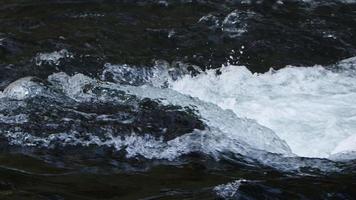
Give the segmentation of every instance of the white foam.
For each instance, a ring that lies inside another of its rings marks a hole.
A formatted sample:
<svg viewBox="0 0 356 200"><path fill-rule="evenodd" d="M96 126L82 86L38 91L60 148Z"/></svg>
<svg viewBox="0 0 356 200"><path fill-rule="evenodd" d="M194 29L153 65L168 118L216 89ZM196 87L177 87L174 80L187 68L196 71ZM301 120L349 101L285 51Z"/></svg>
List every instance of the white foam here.
<svg viewBox="0 0 356 200"><path fill-rule="evenodd" d="M213 103L224 109L229 109L239 116L257 120L257 122L271 129L290 146L293 152L300 156L313 157L328 157L335 152L344 151L355 148L355 143L348 143L344 145L344 140L356 134L356 83L355 74L350 70L334 72L319 66L309 68L303 67L289 67L276 71L272 71L262 74L253 74L246 67L230 65L221 69L222 73L218 77L213 69L204 74L200 74L196 77L187 76L180 80L171 83L171 88L181 93L196 97L204 101ZM339 64L344 68L356 65L351 58ZM254 134L250 133L250 137L254 138Z"/></svg>
<svg viewBox="0 0 356 200"><path fill-rule="evenodd" d="M124 80L124 84L112 83L93 79L82 74L71 76L64 73L57 73L49 76L48 80L52 86L61 89L65 95L79 101L116 101L115 97L101 96L101 92L117 90L134 95L139 98L147 98L159 100L164 104L171 104L194 109L208 127L203 131L195 131L167 142L148 136L138 136L134 134L130 136L118 137L109 136L104 141L93 135L86 141L70 133L56 134L38 138L25 133L10 133L6 136L15 144L52 146L53 141L61 140L63 145L68 144L91 144L112 146L118 149L125 148L129 157L139 155L149 158L153 158L173 160L181 155L194 151L199 151L213 156L218 159L221 153L229 152L249 158L256 159L267 165L284 162L274 157L269 156L264 152L270 152L280 154L282 158L296 155L314 157L328 157L336 160L335 155L349 155L355 150L356 110L354 103L356 96L356 85L354 68L356 59L349 59L339 63L339 69L331 71L319 66L311 68L295 67L290 67L262 74L254 74L242 66L228 66L221 69L222 75L216 75L215 71L211 70L194 77L187 75L177 80L170 77L168 69L164 69L163 79L156 79L159 73L143 72L147 84L139 86L126 85L131 80ZM20 79L8 87L4 92L4 96L13 96L20 101L30 94L36 94L36 90L28 90L28 84L35 84L33 88L42 88L30 80ZM127 70L123 72L121 66L110 65L105 68L106 72L114 73L114 81L121 82ZM170 83L170 88L162 88L162 84ZM16 92L18 87L26 92Z"/></svg>
<svg viewBox="0 0 356 200"><path fill-rule="evenodd" d="M35 56L35 61L37 66L41 66L43 64L47 64L59 66L61 59L68 58L73 58L74 56L68 50L64 49L62 49L62 50L49 53L38 53L36 57Z"/></svg>
<svg viewBox="0 0 356 200"><path fill-rule="evenodd" d="M125 64L118 65L107 63L104 65L104 69L100 78L103 81L113 81L113 82L125 85L132 85L136 86L143 85L150 85L156 87L167 87L168 83L178 79L187 74L191 74L187 67L191 67L194 71L199 72L201 71L199 67L192 65L187 65L181 62L177 62L172 65L165 61L157 60L153 67L142 67L132 66Z"/></svg>
<svg viewBox="0 0 356 200"><path fill-rule="evenodd" d="M25 77L20 79L19 79L6 87L0 97L2 96L18 100L22 100L30 96L35 95L41 91L42 89L40 85L39 84L32 81L33 77Z"/></svg>
<svg viewBox="0 0 356 200"><path fill-rule="evenodd" d="M338 144L332 152L332 154L347 153L352 152L356 152L356 134L350 136L338 143Z"/></svg>
<svg viewBox="0 0 356 200"><path fill-rule="evenodd" d="M189 107L197 111L197 113L208 126L204 131L195 131L191 134L187 134L167 142L153 142L144 138L140 144L134 143L130 143L126 149L129 155L142 155L148 158L158 158L173 159L189 152L194 151L199 151L213 156L218 159L221 152L231 152L253 158L258 159L261 153L269 152L281 154L287 156L292 156L291 152L287 144L282 140L271 130L257 123L253 120L238 118L232 111L224 110L213 104L204 102L167 88L160 88L149 85L137 86L124 85L98 81L81 74L70 76L64 73L57 73L50 76L48 79L52 86L61 89L65 95L79 101L90 101L94 103L96 100L111 101L115 100L115 98L102 97L91 90L94 88L101 91L112 90L124 91L125 93L134 95L140 98L147 98L160 100L165 104L176 105L184 107ZM19 132L18 134L10 133L6 135L16 144L50 146L52 140L66 140L61 144L75 144L80 143L84 145L88 142L95 144L114 146L119 149L123 146L116 144L121 144L117 138L107 138L107 140L97 143L97 139L93 138L89 141L81 141L73 138L73 134L63 135L56 134L39 138ZM136 140L141 141L140 137L133 137L132 141ZM25 83L31 83L30 80ZM126 142L130 140L125 139Z"/></svg>
<svg viewBox="0 0 356 200"><path fill-rule="evenodd" d="M98 81L82 74L76 74L72 76L70 76L63 72L58 72L60 73L55 73L51 75L48 77L48 81L51 82L54 87L57 87L63 91L67 96L77 100L80 100L85 101L85 100L89 101L93 98L94 94L93 95L90 89L95 85L98 84ZM85 93L84 90L88 90Z"/></svg>
<svg viewBox="0 0 356 200"><path fill-rule="evenodd" d="M222 198L227 199L235 197L237 195L239 188L243 183L247 182L248 181L244 179L240 179L226 184L219 185L215 187L213 189L218 196Z"/></svg>
<svg viewBox="0 0 356 200"><path fill-rule="evenodd" d="M181 106L184 107L190 107L198 111L197 114L199 114L204 122L206 122L209 127L209 131L206 135L204 143L201 144L204 146L203 152L213 155L222 152L232 152L256 158L258 157L255 151L263 151L281 154L288 156L292 156L291 152L287 144L282 140L271 130L257 123L253 120L236 117L236 114L229 110L224 110L213 104L204 102L198 99L190 97L169 89L157 88L145 85L140 87L113 85L111 86L113 87L142 98L159 99L162 103Z"/></svg>
<svg viewBox="0 0 356 200"><path fill-rule="evenodd" d="M256 151L264 151L292 156L288 145L269 129L260 125L253 120L244 119L238 118L232 111L225 111L213 104L204 102L179 93L170 89L152 86L152 80L150 80L148 85L139 86L123 85L97 81L81 74L77 74L73 76L69 76L64 73L57 73L49 76L49 81L54 85L58 85L68 96L81 101L93 98L94 94L89 91L83 93L83 88L87 85L93 85L96 87L100 87L103 91L107 89L112 90L120 90L138 97L143 98L157 99L166 104L170 104L185 107L191 107L199 112L198 113L209 126L209 130L201 132L197 131L205 139L197 138L198 145L190 145L195 147L199 146L198 150L211 155L216 155L220 152L230 151L244 155L251 155ZM114 66L118 71L116 78L121 77L123 72L121 67ZM186 139L184 143L180 142L178 146L185 146L195 141L188 142ZM156 82L160 87L162 80ZM188 146L186 147L192 151L198 149L193 149ZM157 76L149 76L155 80ZM110 69L111 74L114 69ZM252 133L255 137L250 137ZM179 156L180 154L175 155Z"/></svg>
<svg viewBox="0 0 356 200"><path fill-rule="evenodd" d="M101 80L107 80L107 77L112 76L113 81L121 84L138 85L147 84L151 84L154 86L159 87L165 84L170 77L169 72L166 66L159 65L155 65L155 66L151 68L139 67L133 67L129 65L125 64L121 65L114 65L107 62L104 66L104 70L101 77Z"/></svg>
<svg viewBox="0 0 356 200"><path fill-rule="evenodd" d="M110 90L113 89L123 90L130 94L143 98L157 99L166 104L171 104L186 107L191 107L196 110L209 127L208 131L201 132L200 135L204 135L204 140L198 141L200 147L198 150L211 155L216 155L217 159L219 156L219 152L231 152L248 156L253 156L257 158L258 154L251 153L255 150L264 150L268 152L278 153L291 156L289 148L284 141L280 140L272 131L258 124L254 120L240 119L232 112L223 110L216 105L204 102L165 88L164 85L170 83L186 74L190 74L183 65L179 68L169 68L169 65L160 63L152 68L139 68L126 65L118 65L106 64L101 79L106 81L110 76L112 81L119 84L109 84L103 87L110 87ZM75 82L80 80L78 78L74 78ZM140 87L131 85L143 85ZM251 133L255 137L250 137Z"/></svg>

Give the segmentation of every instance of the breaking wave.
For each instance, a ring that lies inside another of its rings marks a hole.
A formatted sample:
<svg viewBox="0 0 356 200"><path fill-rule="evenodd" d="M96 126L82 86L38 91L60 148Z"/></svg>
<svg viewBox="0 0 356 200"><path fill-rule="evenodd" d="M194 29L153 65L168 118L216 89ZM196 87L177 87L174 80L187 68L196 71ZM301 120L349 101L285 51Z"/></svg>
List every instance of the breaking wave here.
<svg viewBox="0 0 356 200"><path fill-rule="evenodd" d="M238 117L253 119L272 130L291 147L292 152L300 156L326 158L334 157L335 154L355 152L356 148L355 138L356 130L356 107L354 101L356 97L356 86L355 75L356 59L352 58L342 61L338 64L327 69L321 66L307 67L294 67L290 66L277 71L272 70L263 74L252 73L246 68L242 66L226 66L219 70L222 75L217 75L215 70L208 71L195 77L186 76L178 81L172 83L171 88L184 94L199 98L201 100L215 104L224 109L233 111Z"/></svg>
<svg viewBox="0 0 356 200"><path fill-rule="evenodd" d="M218 159L237 158L260 163L283 170L297 170L303 167L314 167L330 171L340 170L331 161L320 159L300 159L299 157L327 158L333 160L344 160L353 159L355 154L356 110L354 103L356 96L356 87L355 74L356 59L352 58L328 67L317 66L311 67L289 67L276 71L272 70L263 74L253 74L246 67L229 65L217 70L208 70L195 76L191 74L192 69L184 68L169 68L166 63L161 63L152 68L143 68L106 64L100 80L80 74L71 76L62 72L53 74L46 80L38 80L33 77L23 78L9 85L0 95L0 109L4 114L0 115L1 132L11 145L52 148L60 146L73 145L88 146L92 145L112 147L118 151L125 151L126 157L142 156L148 159L163 159L172 160L193 152L200 152ZM170 122L163 122L159 115ZM176 123L181 123L182 127L175 127Z"/></svg>

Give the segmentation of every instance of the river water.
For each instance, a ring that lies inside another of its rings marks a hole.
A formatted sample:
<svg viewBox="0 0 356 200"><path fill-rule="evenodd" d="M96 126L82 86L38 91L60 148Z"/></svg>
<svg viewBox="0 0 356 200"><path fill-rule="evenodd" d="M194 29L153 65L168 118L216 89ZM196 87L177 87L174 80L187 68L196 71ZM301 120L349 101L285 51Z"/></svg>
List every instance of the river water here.
<svg viewBox="0 0 356 200"><path fill-rule="evenodd" d="M235 0L231 1L197 0L163 0L107 1L93 0L5 1L0 6L0 199L262 199L356 199L356 41L356 2L351 0Z"/></svg>

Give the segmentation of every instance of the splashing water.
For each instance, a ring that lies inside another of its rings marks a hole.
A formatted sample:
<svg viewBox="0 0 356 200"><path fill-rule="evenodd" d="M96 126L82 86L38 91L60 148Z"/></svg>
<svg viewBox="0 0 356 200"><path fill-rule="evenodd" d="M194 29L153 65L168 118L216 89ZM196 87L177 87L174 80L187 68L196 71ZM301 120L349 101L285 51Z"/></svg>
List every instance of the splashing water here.
<svg viewBox="0 0 356 200"><path fill-rule="evenodd" d="M356 94L356 83L354 79L354 59L349 59L341 62L331 70L318 66L312 68L300 67L289 67L276 71L272 70L264 74L253 74L242 66L227 66L222 68L219 76L213 69L194 77L178 70L178 75L166 68L153 68L153 72L148 70L141 71L134 70L125 65L107 65L100 81L81 74L70 76L64 73L57 73L48 77L49 86L30 77L18 80L4 90L2 99L3 109L8 106L8 99L14 99L21 102L37 96L51 97L57 101L64 96L77 102L95 104L104 102L129 103L125 98L131 96L140 99L150 99L164 105L173 105L193 110L203 121L206 126L205 130L195 130L165 142L162 138L151 137L149 132L143 136L134 134L121 136L109 131L103 137L91 131L83 135L75 131L38 136L23 132L3 132L14 145L41 146L49 147L59 143L63 145L85 145L109 146L119 150L125 149L128 157L142 156L149 159L164 159L173 160L184 154L197 151L210 155L218 159L227 152L257 160L261 163L278 168L288 170L306 166L322 167L323 162L294 160L295 155L301 156L337 159L346 159L354 157L355 145L355 120L356 108L353 104ZM14 116L1 116L3 123L28 123L27 114L14 112ZM94 115L96 120L113 120L110 116L76 111L74 112L89 118ZM115 83L105 81L109 72L112 79ZM120 123L132 123L132 121L119 119ZM165 76L157 80L159 72ZM283 157L290 157L289 161L283 160ZM129 80L120 77L134 77ZM327 168L333 168L326 163Z"/></svg>
<svg viewBox="0 0 356 200"><path fill-rule="evenodd" d="M355 103L356 95L356 84L354 68L356 63L354 58L340 62L335 68L340 67L338 71L333 71L317 66L311 68L303 67L289 67L276 71L272 70L263 74L253 74L243 66L226 66L221 69L221 75L217 75L214 69L196 77L186 76L178 81L171 83L171 88L181 93L196 97L204 101L213 103L224 109L232 110L238 117L254 119L259 123L271 129L282 139L286 141L294 153L300 156L326 158L336 153L349 152L355 151L356 144L354 138L356 131L356 107Z"/></svg>

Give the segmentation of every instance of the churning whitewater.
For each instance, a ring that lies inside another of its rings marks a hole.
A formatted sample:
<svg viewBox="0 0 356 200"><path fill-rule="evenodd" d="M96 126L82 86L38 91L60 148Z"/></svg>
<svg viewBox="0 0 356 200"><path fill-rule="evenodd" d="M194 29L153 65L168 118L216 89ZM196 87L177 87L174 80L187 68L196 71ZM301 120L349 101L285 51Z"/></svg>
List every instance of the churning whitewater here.
<svg viewBox="0 0 356 200"><path fill-rule="evenodd" d="M48 134L34 135L19 127L14 130L1 130L2 134L7 137L12 145L34 146L52 148L57 145L87 145L109 146L119 150L126 150L126 157L141 156L150 159L164 159L173 160L184 154L196 151L210 155L218 159L227 151L279 168L275 155L285 157L301 156L336 159L353 159L356 151L356 107L355 103L356 95L356 58L350 58L339 63L331 70L323 66L305 67L287 67L277 71L272 70L263 74L253 74L243 66L228 65L220 69L201 72L196 76L189 75L186 69L169 69L161 63L152 68L132 68L127 65L116 65L106 64L100 80L80 74L70 76L64 73L56 73L48 77L47 82L31 77L22 78L9 85L1 94L0 108L5 115L0 116L3 123L20 125L33 122L24 110L37 106L30 100L34 98L44 104L48 104L49 108L44 107L45 112L52 112L54 104L65 109L55 112L71 112L86 119L94 118L94 124L106 122L124 124L133 123L133 119L129 117L104 114L99 115L79 110L80 104L117 104L124 105L149 99L165 106L175 105L177 110L190 110L203 121L205 128L189 131L168 140L164 136L154 137L152 132L148 131L141 135L132 131L124 136L117 133L117 129L105 128L103 135L93 132L81 133L82 129L58 132L61 123L75 120L66 116L62 118L50 120ZM69 108L74 102L79 105ZM299 166L307 165L299 161Z"/></svg>
<svg viewBox="0 0 356 200"><path fill-rule="evenodd" d="M217 75L216 69L194 77L188 76L172 83L171 88L184 94L199 98L204 101L213 103L224 109L231 110L239 117L253 119L260 124L269 128L288 144L292 151L299 156L326 158L336 158L335 154L347 154L352 155L356 150L356 107L355 103L356 97L356 57L341 61L332 71L321 66L307 67L294 67L290 66L276 71L272 70L263 74L252 73L243 66L226 66L219 70L221 74Z"/></svg>
<svg viewBox="0 0 356 200"><path fill-rule="evenodd" d="M14 1L4 0L0 6L0 199L84 199L88 200L105 199L247 199L333 199L352 200L356 197L356 0L76 0L28 0Z"/></svg>

